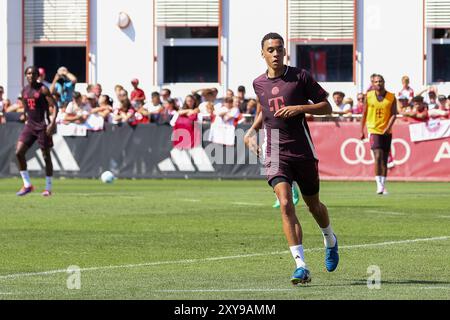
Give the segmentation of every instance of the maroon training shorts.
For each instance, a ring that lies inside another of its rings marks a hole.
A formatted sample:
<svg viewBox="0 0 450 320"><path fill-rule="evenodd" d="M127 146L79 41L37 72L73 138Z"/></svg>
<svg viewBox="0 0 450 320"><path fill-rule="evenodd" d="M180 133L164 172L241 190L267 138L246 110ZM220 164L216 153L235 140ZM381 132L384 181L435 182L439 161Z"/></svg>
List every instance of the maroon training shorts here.
<svg viewBox="0 0 450 320"><path fill-rule="evenodd" d="M33 128L28 125L25 125L19 137L19 141L23 143L29 147L31 147L36 140L38 141L38 144L41 149L49 149L49 148L53 147L53 142L52 137L47 136L45 127L42 129Z"/></svg>
<svg viewBox="0 0 450 320"><path fill-rule="evenodd" d="M370 134L370 141L371 149L373 150L377 149L381 149L386 152L389 152L391 147L392 138L392 134L387 134L383 135L377 134Z"/></svg>
<svg viewBox="0 0 450 320"><path fill-rule="evenodd" d="M318 168L318 160L284 160L280 159L278 163L269 163L266 167L266 171L269 185L273 187L272 182L275 181L280 181L276 178L285 178L291 185L294 180L298 183L302 195L311 196L318 193L320 188L320 184Z"/></svg>

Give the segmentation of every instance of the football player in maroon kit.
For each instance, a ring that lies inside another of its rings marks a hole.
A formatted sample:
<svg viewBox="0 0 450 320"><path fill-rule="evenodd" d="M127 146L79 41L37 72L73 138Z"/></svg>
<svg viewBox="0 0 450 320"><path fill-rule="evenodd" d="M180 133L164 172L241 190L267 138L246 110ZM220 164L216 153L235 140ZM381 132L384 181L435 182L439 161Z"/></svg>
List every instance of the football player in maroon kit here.
<svg viewBox="0 0 450 320"><path fill-rule="evenodd" d="M53 146L52 136L56 130L56 124L55 120L58 112L57 104L54 100L48 88L38 81L39 73L38 69L34 66L26 67L25 76L28 83L22 90L21 98L25 107L26 123L19 137L16 148L16 156L20 173L23 180L23 186L16 194L19 196L23 196L33 191L34 187L31 183L27 168L27 164L25 156L27 151L33 144L37 140L42 153L45 164L46 178L46 186L42 196L50 196L52 191L52 183L53 169L51 157L51 149ZM50 116L50 109L53 111Z"/></svg>
<svg viewBox="0 0 450 320"><path fill-rule="evenodd" d="M298 184L305 203L322 231L325 247L325 268L330 272L334 271L338 264L339 260L337 239L332 229L326 206L319 200L319 187L318 160L304 113L319 115L331 114L332 109L327 99L328 94L312 77L306 70L288 66L282 63L286 54L283 38L277 33L268 33L261 41L262 55L267 65L267 71L253 81L253 87L261 105L262 109L244 138L247 146L258 155L261 149L257 144L256 133L259 129L264 128L265 134L265 147L264 161L268 182L276 194L280 202L283 230L296 265L296 269L291 279L294 285L311 281L311 275L305 261L302 240L302 229L295 212L295 207L292 200L291 185L295 180Z"/></svg>

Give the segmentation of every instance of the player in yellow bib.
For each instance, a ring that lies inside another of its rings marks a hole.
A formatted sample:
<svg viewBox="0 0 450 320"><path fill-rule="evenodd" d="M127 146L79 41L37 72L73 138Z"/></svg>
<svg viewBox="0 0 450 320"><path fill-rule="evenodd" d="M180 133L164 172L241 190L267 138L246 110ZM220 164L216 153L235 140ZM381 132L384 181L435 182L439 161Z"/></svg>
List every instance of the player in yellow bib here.
<svg viewBox="0 0 450 320"><path fill-rule="evenodd" d="M373 152L375 163L375 178L377 185L377 194L388 194L385 186L387 174L387 166L388 158L391 146L392 136L392 127L395 121L397 112L396 99L393 93L386 91L384 77L378 74L374 78L374 90L368 91L367 93L361 126L361 139L365 139L365 129L366 125L370 137L371 149Z"/></svg>

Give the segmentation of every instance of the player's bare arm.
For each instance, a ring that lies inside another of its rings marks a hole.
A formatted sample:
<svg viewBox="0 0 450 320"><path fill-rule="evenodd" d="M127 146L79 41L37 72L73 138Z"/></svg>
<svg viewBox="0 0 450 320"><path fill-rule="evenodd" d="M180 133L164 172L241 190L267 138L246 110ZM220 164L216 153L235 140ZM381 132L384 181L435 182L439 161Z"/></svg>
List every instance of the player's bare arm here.
<svg viewBox="0 0 450 320"><path fill-rule="evenodd" d="M394 123L396 119L397 111L397 104L396 100L394 100L391 107L391 116L389 120L388 125L384 131L383 134L389 134L391 131Z"/></svg>
<svg viewBox="0 0 450 320"><path fill-rule="evenodd" d="M53 110L51 115L47 115L48 117L49 124L46 132L48 136L49 136L53 135L56 131L56 119L59 109L58 111L58 106L56 102L51 94L49 89L45 86L42 86L41 89L42 93L44 94L47 101L49 105L49 107L52 107L52 111Z"/></svg>
<svg viewBox="0 0 450 320"><path fill-rule="evenodd" d="M249 130L246 133L244 137L244 142L247 147L258 156L259 156L260 152L260 148L257 143L257 133L262 127L263 120L262 117L262 112L260 112L257 116L253 124Z"/></svg>
<svg viewBox="0 0 450 320"><path fill-rule="evenodd" d="M326 115L331 113L332 108L328 101L325 100L315 104L305 105L287 106L276 111L274 115L275 117L288 118L296 116L302 113L307 113L315 115Z"/></svg>
<svg viewBox="0 0 450 320"><path fill-rule="evenodd" d="M361 123L361 134L360 139L363 140L365 139L365 130L367 115L368 107L366 99L364 102L363 113Z"/></svg>

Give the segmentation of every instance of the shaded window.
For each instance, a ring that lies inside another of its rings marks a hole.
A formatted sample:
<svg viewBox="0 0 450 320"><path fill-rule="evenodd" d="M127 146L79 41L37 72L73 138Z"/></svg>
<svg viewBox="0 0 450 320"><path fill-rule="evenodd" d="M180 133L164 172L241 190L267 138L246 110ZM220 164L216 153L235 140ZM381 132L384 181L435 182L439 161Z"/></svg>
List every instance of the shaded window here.
<svg viewBox="0 0 450 320"><path fill-rule="evenodd" d="M165 34L167 39L174 38L184 38L182 39L191 38L198 38L196 39L205 38L218 38L218 27L166 27Z"/></svg>
<svg viewBox="0 0 450 320"><path fill-rule="evenodd" d="M307 69L317 81L324 82L349 82L353 81L353 45L298 45L296 56L297 67Z"/></svg>
<svg viewBox="0 0 450 320"><path fill-rule="evenodd" d="M433 29L433 38L436 39L450 39L450 29L445 29L439 28L437 29Z"/></svg>
<svg viewBox="0 0 450 320"><path fill-rule="evenodd" d="M187 82L218 82L218 69L217 64L218 46L176 46L172 47L166 46L164 48L164 83Z"/></svg>
<svg viewBox="0 0 450 320"><path fill-rule="evenodd" d="M441 82L450 81L450 44L432 44L432 82Z"/></svg>
<svg viewBox="0 0 450 320"><path fill-rule="evenodd" d="M38 67L43 67L46 71L46 80L51 83L56 72L59 67L64 66L77 77L77 82L82 83L86 82L86 47L53 47L34 47L34 65Z"/></svg>

